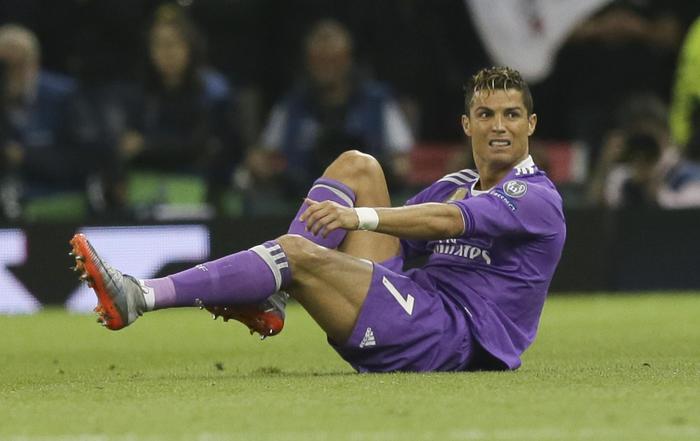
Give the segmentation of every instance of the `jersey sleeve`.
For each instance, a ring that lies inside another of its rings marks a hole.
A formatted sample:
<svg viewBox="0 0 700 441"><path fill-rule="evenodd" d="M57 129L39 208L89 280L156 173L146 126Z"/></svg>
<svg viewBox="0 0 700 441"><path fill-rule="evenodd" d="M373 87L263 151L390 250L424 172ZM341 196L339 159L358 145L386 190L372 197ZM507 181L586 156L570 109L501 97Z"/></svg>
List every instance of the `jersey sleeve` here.
<svg viewBox="0 0 700 441"><path fill-rule="evenodd" d="M530 185L527 193L516 197L509 195L501 188L492 189L489 193L458 201L448 202L460 208L465 222L465 230L462 237L479 236L484 235L494 237L513 235L548 235L556 233L558 225L563 217L558 206L559 197L554 191L538 188L534 185Z"/></svg>

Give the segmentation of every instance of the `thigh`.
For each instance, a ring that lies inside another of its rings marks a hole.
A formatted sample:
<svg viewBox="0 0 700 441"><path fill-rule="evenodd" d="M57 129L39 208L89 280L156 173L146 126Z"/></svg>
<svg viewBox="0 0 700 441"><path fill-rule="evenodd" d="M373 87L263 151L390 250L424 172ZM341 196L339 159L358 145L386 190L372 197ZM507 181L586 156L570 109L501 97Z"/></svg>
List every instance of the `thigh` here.
<svg viewBox="0 0 700 441"><path fill-rule="evenodd" d="M400 240L396 237L380 233L365 231L348 231L347 235L338 250L348 255L376 262L382 262L387 260L400 254Z"/></svg>
<svg viewBox="0 0 700 441"><path fill-rule="evenodd" d="M368 292L350 336L343 345L329 339L330 343L338 353L356 369L361 372L414 371L447 371L462 370L466 368L472 354L473 340L466 317L459 306L448 300L439 291L420 285L407 276L389 270L380 265L375 264Z"/></svg>
<svg viewBox="0 0 700 441"><path fill-rule="evenodd" d="M288 234L277 238L278 242L285 251L292 276L291 282L285 289L294 299L298 301L326 333L331 340L342 342L348 340L367 296L373 276L373 264L368 260L355 257L339 251L326 248L298 235ZM400 259L394 259L386 263L396 267L400 267Z"/></svg>
<svg viewBox="0 0 700 441"><path fill-rule="evenodd" d="M320 246L300 236L294 235L284 235L277 240L285 251L292 274L292 280L289 286L285 289L294 299L298 301L326 333L329 337L338 341L345 341L351 333L365 299L372 276L372 266L371 262Z"/></svg>

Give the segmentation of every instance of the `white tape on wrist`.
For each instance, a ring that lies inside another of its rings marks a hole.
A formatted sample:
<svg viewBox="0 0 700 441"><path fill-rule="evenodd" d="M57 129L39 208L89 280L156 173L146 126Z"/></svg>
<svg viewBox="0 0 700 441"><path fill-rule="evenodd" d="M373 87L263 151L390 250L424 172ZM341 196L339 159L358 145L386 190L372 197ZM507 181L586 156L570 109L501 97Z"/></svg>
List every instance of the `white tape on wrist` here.
<svg viewBox="0 0 700 441"><path fill-rule="evenodd" d="M360 207L354 209L358 217L359 224L358 225L358 230L374 231L378 228L379 220L378 215L375 209L368 207Z"/></svg>

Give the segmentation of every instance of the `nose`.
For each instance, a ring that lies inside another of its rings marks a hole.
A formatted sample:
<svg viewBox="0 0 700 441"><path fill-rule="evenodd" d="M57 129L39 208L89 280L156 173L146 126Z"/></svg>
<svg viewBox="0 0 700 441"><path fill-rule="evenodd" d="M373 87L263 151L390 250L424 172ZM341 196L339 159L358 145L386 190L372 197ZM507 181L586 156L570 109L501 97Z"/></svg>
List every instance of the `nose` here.
<svg viewBox="0 0 700 441"><path fill-rule="evenodd" d="M498 132L500 133L505 131L505 128L503 124L503 119L501 115L496 115L493 121L492 131L493 130L494 132Z"/></svg>

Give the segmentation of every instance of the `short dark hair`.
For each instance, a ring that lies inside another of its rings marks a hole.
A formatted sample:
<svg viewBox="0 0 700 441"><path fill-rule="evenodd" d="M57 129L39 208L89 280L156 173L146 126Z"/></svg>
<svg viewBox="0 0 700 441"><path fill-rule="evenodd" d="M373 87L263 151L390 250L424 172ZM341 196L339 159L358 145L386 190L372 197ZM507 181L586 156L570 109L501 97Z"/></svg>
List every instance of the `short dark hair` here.
<svg viewBox="0 0 700 441"><path fill-rule="evenodd" d="M467 84L464 88L465 96L465 114L469 114L470 106L477 92L485 90L490 92L499 89L505 90L510 89L521 91L524 103L528 116L534 113L534 105L532 96L529 87L518 71L508 67L490 67L479 70L476 74L472 76Z"/></svg>

